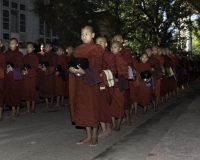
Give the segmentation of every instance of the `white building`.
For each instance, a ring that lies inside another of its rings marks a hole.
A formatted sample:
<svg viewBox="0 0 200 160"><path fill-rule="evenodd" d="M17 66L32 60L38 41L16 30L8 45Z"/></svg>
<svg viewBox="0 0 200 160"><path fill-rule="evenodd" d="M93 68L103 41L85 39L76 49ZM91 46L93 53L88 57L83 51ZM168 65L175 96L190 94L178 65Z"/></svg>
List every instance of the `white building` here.
<svg viewBox="0 0 200 160"><path fill-rule="evenodd" d="M32 0L0 0L0 37L3 41L3 43L6 47L7 50L7 48L9 39L12 38L16 38L21 42L35 42L36 39L40 39L40 42L43 43L48 41L52 41L56 38L57 38L55 33L45 24L43 20L36 15L33 11L33 5L31 1Z"/></svg>

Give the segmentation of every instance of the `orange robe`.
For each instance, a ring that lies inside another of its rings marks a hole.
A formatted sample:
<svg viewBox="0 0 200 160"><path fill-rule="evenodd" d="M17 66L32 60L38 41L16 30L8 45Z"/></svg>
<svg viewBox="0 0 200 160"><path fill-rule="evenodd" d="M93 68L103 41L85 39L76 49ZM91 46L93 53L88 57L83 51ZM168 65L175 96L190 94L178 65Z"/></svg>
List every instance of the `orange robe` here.
<svg viewBox="0 0 200 160"><path fill-rule="evenodd" d="M67 71L67 60L65 56L63 55L59 56L58 57L58 65L62 66L61 67L61 70L58 76L56 76L55 83L55 92L57 96L65 96L66 91L65 93L65 91L66 87L65 89L66 85L66 80L62 77L64 77Z"/></svg>
<svg viewBox="0 0 200 160"><path fill-rule="evenodd" d="M69 76L69 94L70 104L71 118L73 123L74 121L76 126L91 127L98 127L99 123L99 92L100 88L99 84L94 84L96 85L91 86L88 84L84 84L87 77L84 75L80 77L74 76L74 75L70 73ZM90 65L89 69L93 68L97 68L99 76L102 71L102 63L103 49L100 45L94 44L93 40L91 43L87 44L82 44L76 48L74 53L74 57L80 57L87 58L89 61L89 65Z"/></svg>
<svg viewBox="0 0 200 160"><path fill-rule="evenodd" d="M131 102L138 102L138 95L139 89L139 85L138 81L135 81L135 82L131 80L129 80L130 94L130 98ZM133 68L136 72L137 75L138 72L138 63L139 63L137 59L132 57L133 67Z"/></svg>
<svg viewBox="0 0 200 160"><path fill-rule="evenodd" d="M1 109L4 105L4 87L5 83L4 78L4 74L6 70L6 58L4 53L0 51L0 78L1 76L0 83L0 107Z"/></svg>
<svg viewBox="0 0 200 160"><path fill-rule="evenodd" d="M112 101L113 95L113 89L115 88L111 87L105 86L105 89L101 90L100 89L99 110L99 121L102 122L107 123L111 123L111 110L110 106ZM103 70L110 70L112 73L114 78L117 72L116 71L115 57L114 54L106 50L105 50L103 54Z"/></svg>
<svg viewBox="0 0 200 160"><path fill-rule="evenodd" d="M156 97L160 97L160 93L161 83L162 79L159 79L155 80L155 95ZM158 55L153 55L153 57L157 59L160 63L160 67L164 67L164 58L162 56Z"/></svg>
<svg viewBox="0 0 200 160"><path fill-rule="evenodd" d="M68 97L69 97L69 71L68 70L66 71L67 77L66 75L67 79L65 82L65 96ZM72 54L68 56L66 56L67 65L71 60L72 60L74 56Z"/></svg>
<svg viewBox="0 0 200 160"><path fill-rule="evenodd" d="M36 86L37 76L37 72L38 68L39 60L38 56L33 52L34 53L29 53L23 57L23 63L26 64L30 64L31 68L26 70L28 71L28 74L23 76L22 77L22 100L25 100L30 102L35 101L36 101Z"/></svg>
<svg viewBox="0 0 200 160"><path fill-rule="evenodd" d="M6 60L6 62L12 62L14 65L13 71L5 75L5 104L6 104L11 107L11 106L16 107L20 107L21 105L21 80L22 82L21 72L20 72L23 67L23 56L21 52L20 53L17 49L13 51L11 50L9 50L5 52Z"/></svg>
<svg viewBox="0 0 200 160"><path fill-rule="evenodd" d="M38 71L38 79L37 84L39 91L39 96L43 98L53 98L55 95L55 70L57 66L58 57L57 54L56 54L51 51L48 53L46 53L42 55L39 55L39 62L46 61L48 61L49 65L49 67L47 67L46 71L42 71L40 68Z"/></svg>
<svg viewBox="0 0 200 160"><path fill-rule="evenodd" d="M125 106L124 108L125 103L125 99L124 97L125 91L120 91L120 89L118 87L118 83L115 82L115 84L113 96L112 103L110 107L111 107L111 111L112 117L118 118L122 118L124 115L124 114ZM127 63L124 59L121 54L117 54L116 56L115 54L115 59L117 70L118 75L117 77L121 76L122 74L127 80L128 76L128 68Z"/></svg>
<svg viewBox="0 0 200 160"><path fill-rule="evenodd" d="M127 63L127 65L131 67L132 69L133 67L133 65L131 52L130 50L125 48L122 46L122 48L121 52L120 52L122 56ZM131 106L130 91L128 88L126 91L125 89L124 99L125 97L124 103L125 101L125 106L124 104L125 110L130 110ZM128 71L128 68L127 69Z"/></svg>
<svg viewBox="0 0 200 160"><path fill-rule="evenodd" d="M145 83L141 78L139 81L140 88L139 86L139 92L138 103L143 106L143 107L148 105L150 104L151 92L152 88L151 87L147 87L146 85L146 81ZM139 74L144 71L151 70L151 66L150 68L149 64L141 62L139 62L138 66L139 70Z"/></svg>

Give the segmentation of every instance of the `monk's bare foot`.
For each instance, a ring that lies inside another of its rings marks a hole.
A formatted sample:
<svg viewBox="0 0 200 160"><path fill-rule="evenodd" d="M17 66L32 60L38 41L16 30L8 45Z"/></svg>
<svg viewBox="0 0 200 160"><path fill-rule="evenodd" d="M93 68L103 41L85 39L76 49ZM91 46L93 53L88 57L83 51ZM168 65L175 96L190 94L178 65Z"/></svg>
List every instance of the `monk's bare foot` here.
<svg viewBox="0 0 200 160"><path fill-rule="evenodd" d="M126 127L131 127L132 126L131 122L126 122Z"/></svg>
<svg viewBox="0 0 200 160"><path fill-rule="evenodd" d="M98 139L96 138L92 138L91 142L90 142L89 146L93 147L98 145Z"/></svg>
<svg viewBox="0 0 200 160"><path fill-rule="evenodd" d="M112 130L110 129L108 130L107 130L101 135L102 136L98 138L106 138L112 135Z"/></svg>
<svg viewBox="0 0 200 160"><path fill-rule="evenodd" d="M54 108L58 108L56 107L60 108L60 106L61 105L57 104L52 107Z"/></svg>
<svg viewBox="0 0 200 160"><path fill-rule="evenodd" d="M115 129L116 132L120 131L120 126L117 125Z"/></svg>
<svg viewBox="0 0 200 160"><path fill-rule="evenodd" d="M79 145L80 145L84 144L89 143L91 142L91 138L86 138L77 142L75 143Z"/></svg>
<svg viewBox="0 0 200 160"><path fill-rule="evenodd" d="M31 114L35 114L36 113L34 109L33 111L32 109Z"/></svg>
<svg viewBox="0 0 200 160"><path fill-rule="evenodd" d="M114 124L111 129L111 131L115 131L116 127Z"/></svg>
<svg viewBox="0 0 200 160"><path fill-rule="evenodd" d="M15 114L12 114L6 117L7 118L14 118Z"/></svg>
<svg viewBox="0 0 200 160"><path fill-rule="evenodd" d="M19 113L16 113L14 117L12 118L19 118Z"/></svg>
<svg viewBox="0 0 200 160"><path fill-rule="evenodd" d="M3 121L3 116L1 116L0 119L0 121Z"/></svg>
<svg viewBox="0 0 200 160"><path fill-rule="evenodd" d="M24 112L20 114L24 114L31 113L29 112L31 111L27 110Z"/></svg>
<svg viewBox="0 0 200 160"><path fill-rule="evenodd" d="M105 131L103 131L99 133L98 136L99 138L103 138L101 137L103 136Z"/></svg>
<svg viewBox="0 0 200 160"><path fill-rule="evenodd" d="M48 108L50 107L46 106L43 108L41 109L43 110L50 109Z"/></svg>
<svg viewBox="0 0 200 160"><path fill-rule="evenodd" d="M136 114L132 117L137 118L138 118L138 114Z"/></svg>
<svg viewBox="0 0 200 160"><path fill-rule="evenodd" d="M125 124L126 121L124 117L121 122L121 125Z"/></svg>

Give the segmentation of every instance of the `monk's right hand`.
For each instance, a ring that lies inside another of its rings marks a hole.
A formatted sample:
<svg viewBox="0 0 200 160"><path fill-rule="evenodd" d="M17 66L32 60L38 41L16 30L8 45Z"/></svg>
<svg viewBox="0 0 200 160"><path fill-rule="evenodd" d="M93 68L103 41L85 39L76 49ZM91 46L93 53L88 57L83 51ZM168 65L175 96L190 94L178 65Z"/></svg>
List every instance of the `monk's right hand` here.
<svg viewBox="0 0 200 160"><path fill-rule="evenodd" d="M40 65L39 63L38 68L40 68L41 70L42 66L41 63Z"/></svg>
<svg viewBox="0 0 200 160"><path fill-rule="evenodd" d="M70 73L74 74L78 71L73 67L70 67L69 70Z"/></svg>

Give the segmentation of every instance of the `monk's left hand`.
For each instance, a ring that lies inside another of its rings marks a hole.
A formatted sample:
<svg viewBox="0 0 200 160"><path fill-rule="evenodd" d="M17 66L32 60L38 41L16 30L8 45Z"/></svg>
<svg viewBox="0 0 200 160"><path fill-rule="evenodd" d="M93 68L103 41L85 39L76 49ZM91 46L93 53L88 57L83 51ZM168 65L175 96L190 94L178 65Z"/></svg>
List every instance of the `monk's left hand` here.
<svg viewBox="0 0 200 160"><path fill-rule="evenodd" d="M151 78L150 77L147 81L147 82L151 82Z"/></svg>
<svg viewBox="0 0 200 160"><path fill-rule="evenodd" d="M77 65L78 69L76 69L77 73L82 74L82 75L86 73L85 72L79 65Z"/></svg>
<svg viewBox="0 0 200 160"><path fill-rule="evenodd" d="M41 70L44 71L46 71L46 67L44 66L42 66Z"/></svg>
<svg viewBox="0 0 200 160"><path fill-rule="evenodd" d="M12 70L13 72L13 68L9 65L8 67L7 65L7 73L11 72Z"/></svg>
<svg viewBox="0 0 200 160"><path fill-rule="evenodd" d="M75 68L74 67L70 67L69 70L69 72L73 74L77 73Z"/></svg>

